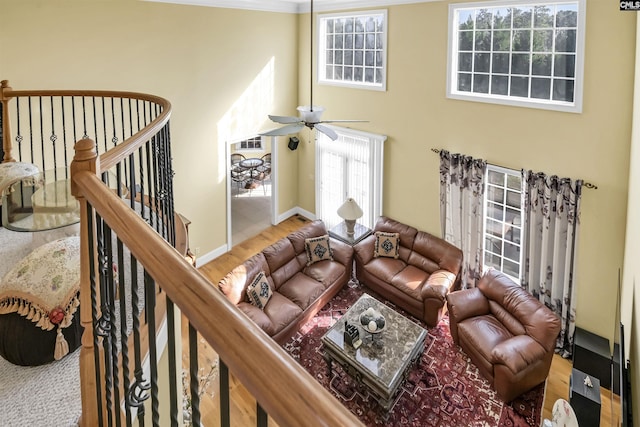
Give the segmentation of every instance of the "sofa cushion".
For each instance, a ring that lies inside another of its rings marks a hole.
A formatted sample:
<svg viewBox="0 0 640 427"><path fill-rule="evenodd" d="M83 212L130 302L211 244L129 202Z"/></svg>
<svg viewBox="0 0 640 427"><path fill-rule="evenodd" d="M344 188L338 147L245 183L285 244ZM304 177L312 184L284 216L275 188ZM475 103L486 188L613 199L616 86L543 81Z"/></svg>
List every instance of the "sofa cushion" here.
<svg viewBox="0 0 640 427"><path fill-rule="evenodd" d="M400 259L386 258L375 258L363 267L370 274L383 281L390 283L394 276L404 269L406 267L406 263Z"/></svg>
<svg viewBox="0 0 640 427"><path fill-rule="evenodd" d="M263 254L259 253L244 262L244 263L236 267L230 272L218 283L218 287L222 292L233 304L237 304L243 301L248 301L246 291L246 286L258 275L260 271L264 271L268 278L269 274L268 265Z"/></svg>
<svg viewBox="0 0 640 427"><path fill-rule="evenodd" d="M381 232L375 232L374 257L387 257L397 259L399 256L399 233Z"/></svg>
<svg viewBox="0 0 640 427"><path fill-rule="evenodd" d="M247 295L249 302L263 310L272 295L272 291L270 287L267 279L265 275L264 271L261 271L254 279L251 283L247 288Z"/></svg>
<svg viewBox="0 0 640 427"><path fill-rule="evenodd" d="M305 239L305 248L307 256L307 266L311 265L319 261L326 260L333 260L333 256L329 240L329 234L324 235Z"/></svg>
<svg viewBox="0 0 640 427"><path fill-rule="evenodd" d="M327 261L316 263L306 267L303 271L304 274L321 283L325 289L336 281L344 274L346 269L345 266L335 261Z"/></svg>
<svg viewBox="0 0 640 427"><path fill-rule="evenodd" d="M473 360L482 364L485 371L492 372L492 360L492 351L498 344L512 337L512 336L496 318L491 315L480 316L469 318L457 324L459 340L467 344L466 349L472 349L472 352L481 357L481 360Z"/></svg>
<svg viewBox="0 0 640 427"><path fill-rule="evenodd" d="M305 264L301 265L298 261L292 243L286 238L284 238L269 246L262 251L270 270L272 279L274 283L275 290L278 290L280 286L300 271Z"/></svg>
<svg viewBox="0 0 640 427"><path fill-rule="evenodd" d="M422 300L421 292L424 282L428 279L429 274L411 265L407 265L404 269L394 276L390 282L393 286L402 291L406 294L417 300Z"/></svg>
<svg viewBox="0 0 640 427"><path fill-rule="evenodd" d="M327 234L327 231L323 221L321 220L315 220L296 231L288 235L287 238L292 244L296 255L300 254L305 252L305 239L321 236Z"/></svg>
<svg viewBox="0 0 640 427"><path fill-rule="evenodd" d="M290 280L281 285L278 292L293 302L303 310L310 306L324 291L325 287L319 282L309 277L302 273L298 273Z"/></svg>
<svg viewBox="0 0 640 427"><path fill-rule="evenodd" d="M273 292L272 296L263 310L247 302L242 302L237 305L240 310L244 313L270 336L275 335L286 327L292 322L296 320L303 310L287 298L277 292Z"/></svg>

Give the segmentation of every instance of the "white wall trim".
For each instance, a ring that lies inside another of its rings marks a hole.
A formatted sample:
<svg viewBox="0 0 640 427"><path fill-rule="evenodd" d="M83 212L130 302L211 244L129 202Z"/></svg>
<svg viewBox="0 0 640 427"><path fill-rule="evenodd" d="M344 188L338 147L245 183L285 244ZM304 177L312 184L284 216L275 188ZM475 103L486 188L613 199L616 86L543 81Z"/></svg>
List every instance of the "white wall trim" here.
<svg viewBox="0 0 640 427"><path fill-rule="evenodd" d="M196 258L196 268L198 268L213 260L229 251L230 249L227 244L225 244L203 255Z"/></svg>
<svg viewBox="0 0 640 427"><path fill-rule="evenodd" d="M285 212L278 216L277 220L278 224L287 219L297 214L298 214L312 220L316 220L316 215L304 209L299 207L295 207Z"/></svg>
<svg viewBox="0 0 640 427"><path fill-rule="evenodd" d="M274 12L293 13L308 13L310 10L310 3L306 0L141 0L145 1L186 5L250 10ZM440 1L445 0L316 0L314 7L314 11L329 11L353 9L358 8L381 7L406 4L425 3Z"/></svg>

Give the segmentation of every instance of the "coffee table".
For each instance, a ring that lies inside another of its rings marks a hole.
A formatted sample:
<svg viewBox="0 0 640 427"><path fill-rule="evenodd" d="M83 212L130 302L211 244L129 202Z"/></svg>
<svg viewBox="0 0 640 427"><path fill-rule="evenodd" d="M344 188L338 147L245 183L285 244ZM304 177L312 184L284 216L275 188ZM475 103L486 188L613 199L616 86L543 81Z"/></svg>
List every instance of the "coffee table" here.
<svg viewBox="0 0 640 427"><path fill-rule="evenodd" d="M337 363L351 376L367 386L387 415L396 395L412 366L420 357L424 350L426 335L426 330L367 294L363 294L349 310L325 334L321 339L323 345L324 357L327 362L330 376L332 372L332 363ZM360 314L371 306L385 316L386 324L383 330L376 334L371 334L362 328L359 320ZM346 343L344 338L345 322L357 324L363 344L357 349Z"/></svg>

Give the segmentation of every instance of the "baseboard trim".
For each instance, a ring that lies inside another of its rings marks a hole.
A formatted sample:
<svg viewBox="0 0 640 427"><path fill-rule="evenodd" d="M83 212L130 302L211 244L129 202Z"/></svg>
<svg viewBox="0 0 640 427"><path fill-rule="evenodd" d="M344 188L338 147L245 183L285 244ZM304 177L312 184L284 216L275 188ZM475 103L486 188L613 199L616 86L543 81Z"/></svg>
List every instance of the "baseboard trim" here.
<svg viewBox="0 0 640 427"><path fill-rule="evenodd" d="M297 215L297 214L305 217L311 220L316 220L316 215L304 209L299 207L295 207L281 214L277 218L277 222L278 224L292 216Z"/></svg>
<svg viewBox="0 0 640 427"><path fill-rule="evenodd" d="M196 258L196 269L204 265L229 251L229 244L225 244L203 255Z"/></svg>

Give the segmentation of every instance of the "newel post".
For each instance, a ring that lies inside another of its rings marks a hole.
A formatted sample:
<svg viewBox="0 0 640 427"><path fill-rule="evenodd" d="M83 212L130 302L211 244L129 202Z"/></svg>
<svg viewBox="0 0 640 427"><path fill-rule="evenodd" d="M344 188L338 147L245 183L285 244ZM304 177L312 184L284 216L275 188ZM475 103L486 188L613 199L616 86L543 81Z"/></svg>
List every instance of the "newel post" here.
<svg viewBox="0 0 640 427"><path fill-rule="evenodd" d="M96 383L96 371L100 371L100 378L104 379L103 357L95 357L94 351L102 352L102 346L94 347L94 330L92 318L90 263L96 264L96 251L90 252L89 243L89 233L95 237L95 225L89 230L88 217L88 204L74 179L82 172L89 172L93 174L98 174L99 168L99 158L96 151L96 143L90 139L82 139L75 144L75 154L71 166L71 191L78 201L80 206L80 317L81 324L84 328L80 358L80 372L82 413L80 423L82 427L98 425L99 418L106 420L105 408L99 396L104 398L104 394L99 392L101 385ZM100 301L95 301L95 308L99 311ZM100 299L97 291L96 298ZM98 366L95 365L98 359Z"/></svg>
<svg viewBox="0 0 640 427"><path fill-rule="evenodd" d="M0 159L0 162L14 162L15 158L12 157L11 150L12 147L9 114L9 101L11 98L8 94L12 90L8 83L8 80L2 80L0 83L0 101L2 104L2 135L4 159Z"/></svg>

